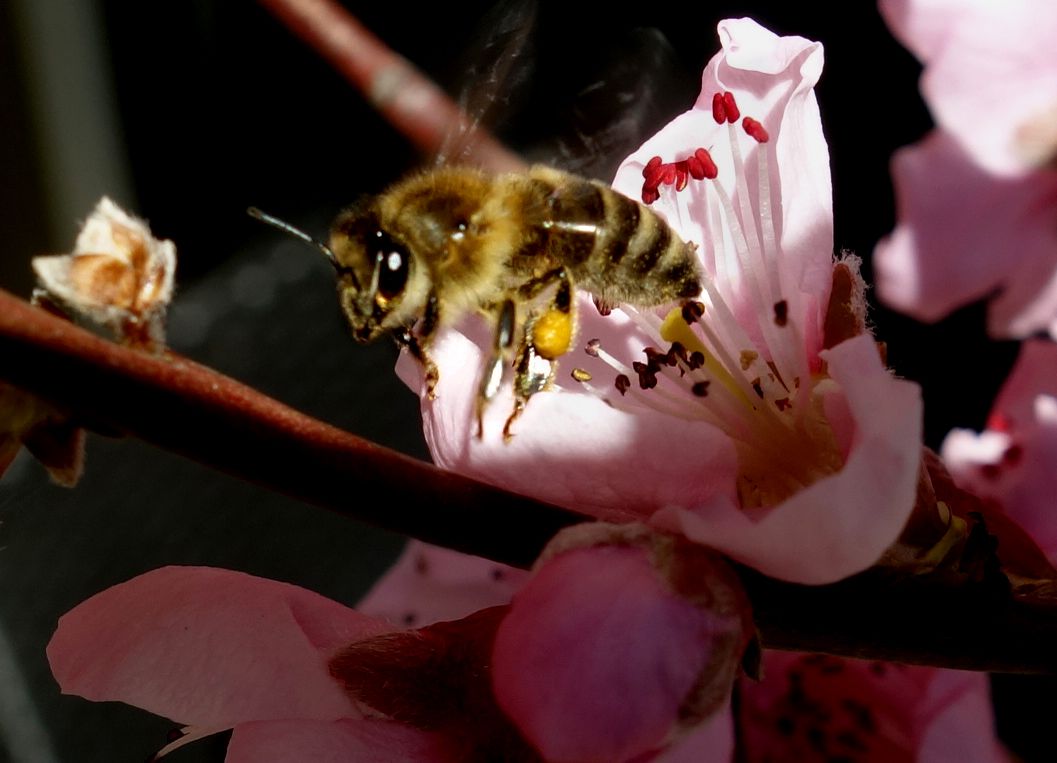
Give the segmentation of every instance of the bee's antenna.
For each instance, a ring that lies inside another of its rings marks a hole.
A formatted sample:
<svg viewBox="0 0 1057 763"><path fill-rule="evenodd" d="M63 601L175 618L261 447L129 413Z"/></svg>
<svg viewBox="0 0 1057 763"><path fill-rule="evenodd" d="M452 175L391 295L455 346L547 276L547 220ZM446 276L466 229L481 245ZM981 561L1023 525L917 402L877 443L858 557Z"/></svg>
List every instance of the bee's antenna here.
<svg viewBox="0 0 1057 763"><path fill-rule="evenodd" d="M325 244L313 238L306 233L286 222L263 212L255 207L249 207L246 212L253 218L270 225L286 233L294 236L320 250L328 259L335 268L341 267L333 251Z"/></svg>

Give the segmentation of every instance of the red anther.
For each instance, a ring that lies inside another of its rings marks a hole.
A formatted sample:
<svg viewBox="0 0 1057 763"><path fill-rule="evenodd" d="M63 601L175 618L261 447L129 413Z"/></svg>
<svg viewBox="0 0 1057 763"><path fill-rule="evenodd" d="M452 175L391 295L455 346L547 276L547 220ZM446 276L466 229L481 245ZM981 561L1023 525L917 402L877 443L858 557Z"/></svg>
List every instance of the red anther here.
<svg viewBox="0 0 1057 763"><path fill-rule="evenodd" d="M663 167L663 171L661 175L661 182L669 185L675 182L676 174L676 168L674 164L665 164Z"/></svg>
<svg viewBox="0 0 1057 763"><path fill-rule="evenodd" d="M651 187L644 186L643 188L641 197L644 204L649 205L658 200L660 196L659 192L656 187L650 186Z"/></svg>
<svg viewBox="0 0 1057 763"><path fill-rule="evenodd" d="M769 139L769 134L760 122L750 117L745 117L742 123L744 129L747 134L759 143L766 143Z"/></svg>
<svg viewBox="0 0 1057 763"><path fill-rule="evenodd" d="M694 154L694 158L701 163L704 172L703 177L709 179L715 179L718 175L718 168L712 159L709 152L703 148L698 148Z"/></svg>
<svg viewBox="0 0 1057 763"><path fill-rule="evenodd" d="M648 173L644 172L644 176L645 180L643 184L655 187L660 185L663 179L664 165L659 165L661 166L652 169Z"/></svg>
<svg viewBox="0 0 1057 763"><path fill-rule="evenodd" d="M688 182L688 173L685 167L685 161L677 163L676 168L676 177L675 186L677 191L681 191L684 190Z"/></svg>
<svg viewBox="0 0 1057 763"><path fill-rule="evenodd" d="M725 91L722 96L723 104L726 117L726 121L732 124L736 123L740 116L740 111L736 103L734 95L731 91ZM715 108L712 110L715 112Z"/></svg>
<svg viewBox="0 0 1057 763"><path fill-rule="evenodd" d="M687 158L685 161L690 176L696 180L705 179L704 166L696 156L692 156Z"/></svg>
<svg viewBox="0 0 1057 763"><path fill-rule="evenodd" d="M713 95L712 108L713 116L717 124L723 124L726 120L726 110L724 104L723 97L721 93L718 92Z"/></svg>
<svg viewBox="0 0 1057 763"><path fill-rule="evenodd" d="M654 156L646 164L642 171L643 176L646 177L655 172L658 167L660 166L662 161L660 156Z"/></svg>

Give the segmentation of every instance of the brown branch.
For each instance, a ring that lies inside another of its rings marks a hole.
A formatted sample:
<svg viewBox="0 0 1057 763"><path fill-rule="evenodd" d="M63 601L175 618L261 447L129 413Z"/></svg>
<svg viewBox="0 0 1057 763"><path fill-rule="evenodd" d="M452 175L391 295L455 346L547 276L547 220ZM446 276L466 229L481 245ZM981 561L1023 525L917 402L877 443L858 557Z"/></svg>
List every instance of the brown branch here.
<svg viewBox="0 0 1057 763"><path fill-rule="evenodd" d="M583 518L571 512L509 493L399 454L307 416L221 374L174 354L154 355L115 345L0 290L0 377L49 401L87 427L98 431L131 435L224 472L357 519L455 549L527 567L554 532Z"/></svg>
<svg viewBox="0 0 1057 763"><path fill-rule="evenodd" d="M801 586L771 579L745 567L738 570L754 608L754 614L764 647L835 654L843 656L991 672L1057 673L1057 581L1036 581L1018 586L1012 592L989 581L974 580L946 571L918 576L895 568L878 567L826 586Z"/></svg>
<svg viewBox="0 0 1057 763"><path fill-rule="evenodd" d="M555 531L585 518L573 512L500 490L410 459L306 416L209 369L175 355L156 356L118 346L0 291L0 377L61 407L90 428L132 435L220 470L309 502L407 535L518 566L529 566ZM1057 582L1040 581L1009 590L1001 576L981 578L949 572L915 576L893 568L878 568L829 586L800 586L770 579L743 567L738 571L751 599L763 646L967 669L1022 672L1057 672ZM385 498L378 502L351 498L376 492Z"/></svg>
<svg viewBox="0 0 1057 763"><path fill-rule="evenodd" d="M404 58L389 48L333 0L259 0L263 5L330 63L357 88L396 130L407 138L426 155L435 156L452 132L467 131L467 145L463 154L468 161L493 171L516 171L524 168L524 162L483 130L469 130L467 119L458 106L434 83Z"/></svg>

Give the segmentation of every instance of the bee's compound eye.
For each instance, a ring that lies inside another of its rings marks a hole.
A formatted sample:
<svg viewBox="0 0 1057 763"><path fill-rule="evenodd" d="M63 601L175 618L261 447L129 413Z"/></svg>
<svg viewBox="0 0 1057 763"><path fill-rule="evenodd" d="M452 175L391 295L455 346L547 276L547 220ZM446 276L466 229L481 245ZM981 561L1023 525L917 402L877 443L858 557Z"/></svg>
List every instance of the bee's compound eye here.
<svg viewBox="0 0 1057 763"><path fill-rule="evenodd" d="M378 272L378 293L387 299L391 299L404 290L404 286L407 285L407 255L402 252L379 253L377 259L381 260Z"/></svg>
<svg viewBox="0 0 1057 763"><path fill-rule="evenodd" d="M409 256L401 247L387 237L383 237L383 240L379 242L382 246L377 253L378 279L377 293L386 300L392 299L400 294L405 288L409 272Z"/></svg>

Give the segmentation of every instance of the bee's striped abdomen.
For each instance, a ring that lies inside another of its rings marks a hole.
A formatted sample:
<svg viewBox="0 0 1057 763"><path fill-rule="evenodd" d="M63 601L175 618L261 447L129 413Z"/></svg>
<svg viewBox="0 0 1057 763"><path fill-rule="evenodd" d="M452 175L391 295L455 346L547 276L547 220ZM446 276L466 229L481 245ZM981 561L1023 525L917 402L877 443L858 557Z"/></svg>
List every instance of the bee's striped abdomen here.
<svg viewBox="0 0 1057 763"><path fill-rule="evenodd" d="M536 167L530 173L532 178L547 189L547 218L541 223L547 232L548 253L567 268L578 286L610 304L627 303L640 306L650 306L693 297L701 292L700 278L693 246L686 243L653 211L602 184L548 168Z"/></svg>

